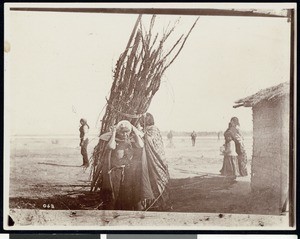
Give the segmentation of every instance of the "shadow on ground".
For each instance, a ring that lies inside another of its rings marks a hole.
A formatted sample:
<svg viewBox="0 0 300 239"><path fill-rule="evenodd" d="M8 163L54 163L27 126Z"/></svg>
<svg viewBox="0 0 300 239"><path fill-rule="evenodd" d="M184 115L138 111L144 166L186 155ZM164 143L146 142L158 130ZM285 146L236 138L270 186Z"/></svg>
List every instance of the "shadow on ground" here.
<svg viewBox="0 0 300 239"><path fill-rule="evenodd" d="M80 167L82 166L72 165L66 165L62 164L48 163L37 163L40 164L53 166L66 167Z"/></svg>
<svg viewBox="0 0 300 239"><path fill-rule="evenodd" d="M255 195L251 194L250 186L250 182L232 178L224 177L218 175L206 174L206 175L181 179L171 179L169 186L172 207L171 212L190 212L213 213L228 213L251 214L272 214L276 203L272 199L273 195L270 193ZM98 210L103 208L103 204L99 192L89 192L89 184L87 181L85 187L78 188L78 185L72 185L73 189L68 191L64 191L61 195L57 195L47 198L26 198L18 197L10 198L10 208L35 209L64 210ZM56 186L61 188L61 185Z"/></svg>

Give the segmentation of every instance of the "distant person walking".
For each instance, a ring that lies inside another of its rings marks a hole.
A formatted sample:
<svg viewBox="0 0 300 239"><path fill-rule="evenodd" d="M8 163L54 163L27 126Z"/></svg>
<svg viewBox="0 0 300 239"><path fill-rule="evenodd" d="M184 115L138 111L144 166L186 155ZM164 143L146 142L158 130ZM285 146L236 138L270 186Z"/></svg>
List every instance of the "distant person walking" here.
<svg viewBox="0 0 300 239"><path fill-rule="evenodd" d="M193 131L191 135L192 145L194 148L196 141L197 135L195 131Z"/></svg>
<svg viewBox="0 0 300 239"><path fill-rule="evenodd" d="M247 168L247 157L244 144L244 140L242 135L240 131L240 126L239 121L237 117L232 117L230 121L228 129L225 131L224 136L227 134L230 134L232 138L235 143L236 150L238 162L239 172L240 172L240 176L246 176L248 175Z"/></svg>
<svg viewBox="0 0 300 239"><path fill-rule="evenodd" d="M81 125L79 129L80 133L80 142L81 152L83 159L83 164L81 166L85 167L89 167L89 162L87 148L89 141L88 137L89 125L87 124L87 120L82 118L81 120L80 118L80 123Z"/></svg>
<svg viewBox="0 0 300 239"><path fill-rule="evenodd" d="M171 129L167 135L168 140L169 142L168 147L173 148L174 147L173 140L173 131L172 133Z"/></svg>

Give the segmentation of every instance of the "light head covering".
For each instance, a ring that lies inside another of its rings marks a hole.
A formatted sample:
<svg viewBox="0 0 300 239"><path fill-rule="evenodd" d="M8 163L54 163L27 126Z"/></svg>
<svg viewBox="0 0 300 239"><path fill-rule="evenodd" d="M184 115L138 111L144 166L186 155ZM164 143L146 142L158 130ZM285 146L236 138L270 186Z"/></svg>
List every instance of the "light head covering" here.
<svg viewBox="0 0 300 239"><path fill-rule="evenodd" d="M134 130L136 135L137 135L141 137L145 136L144 135L140 130L137 130L135 126L133 126L130 122L126 120L121 120L116 126L117 133L119 131L124 131L131 132L134 127L136 130ZM101 135L100 134L100 139L108 142L112 135L112 131L105 133Z"/></svg>
<svg viewBox="0 0 300 239"><path fill-rule="evenodd" d="M132 126L130 122L126 120L123 120L119 122L116 127L117 132L121 132L119 131L123 132L125 131L127 132L131 132L132 130Z"/></svg>

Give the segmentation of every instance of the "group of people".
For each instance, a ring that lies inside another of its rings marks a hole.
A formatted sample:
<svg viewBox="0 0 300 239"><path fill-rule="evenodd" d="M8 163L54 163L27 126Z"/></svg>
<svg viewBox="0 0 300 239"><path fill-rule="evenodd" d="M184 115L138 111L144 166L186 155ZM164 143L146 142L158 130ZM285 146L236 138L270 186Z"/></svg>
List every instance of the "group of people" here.
<svg viewBox="0 0 300 239"><path fill-rule="evenodd" d="M138 121L135 127L129 121L123 120L114 125L111 131L100 136L100 140L106 141L106 146L102 161L103 165L102 170L102 185L101 192L105 209L134 210L146 210L150 209L163 210L170 208L170 201L168 188L169 178L170 180L164 147L163 140L159 129L155 126L153 117L150 113L146 113ZM233 117L230 121L227 129L224 134L225 142L222 154L224 155L223 166L220 171L222 175L234 177L241 176L247 176L247 159L242 135L239 129L240 124L237 117ZM87 151L87 147L89 140L87 135L89 128L86 119L80 119L80 139L81 153L83 157L83 166L88 168L89 164ZM194 130L191 135L192 143L194 147L197 135Z"/></svg>
<svg viewBox="0 0 300 239"><path fill-rule="evenodd" d="M167 147L171 148L175 148L173 141L173 132L171 131L169 131L167 135L168 140L169 142L167 146ZM191 134L192 146L194 147L196 143L197 134L194 130Z"/></svg>
<svg viewBox="0 0 300 239"><path fill-rule="evenodd" d="M122 120L112 127L111 131L100 135L100 140L105 141L105 150L101 161L102 165L102 177L101 196L104 203L103 205L104 209L111 210L117 209L120 210L168 210L169 206L169 194L168 189L169 175L162 137L159 129L155 126L153 116L149 113L147 113L140 118L135 126L126 120ZM83 136L81 145L84 165L87 157L85 143L85 139ZM84 132L87 123L83 119L80 132Z"/></svg>
<svg viewBox="0 0 300 239"><path fill-rule="evenodd" d="M248 174L246 165L247 163L247 158L244 144L244 140L239 128L240 126L239 121L237 117L232 117L229 123L228 128L224 133L225 143L223 146L222 153L224 156L222 169L220 171L221 175L233 177L242 176L247 176Z"/></svg>

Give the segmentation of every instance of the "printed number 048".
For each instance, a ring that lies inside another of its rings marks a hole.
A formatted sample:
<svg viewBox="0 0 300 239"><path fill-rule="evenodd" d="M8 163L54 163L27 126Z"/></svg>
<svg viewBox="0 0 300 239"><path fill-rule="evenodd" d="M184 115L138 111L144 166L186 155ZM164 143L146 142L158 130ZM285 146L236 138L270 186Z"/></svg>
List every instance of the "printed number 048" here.
<svg viewBox="0 0 300 239"><path fill-rule="evenodd" d="M53 209L55 208L54 205L54 204L43 204L43 208L44 208L51 209L49 208Z"/></svg>

